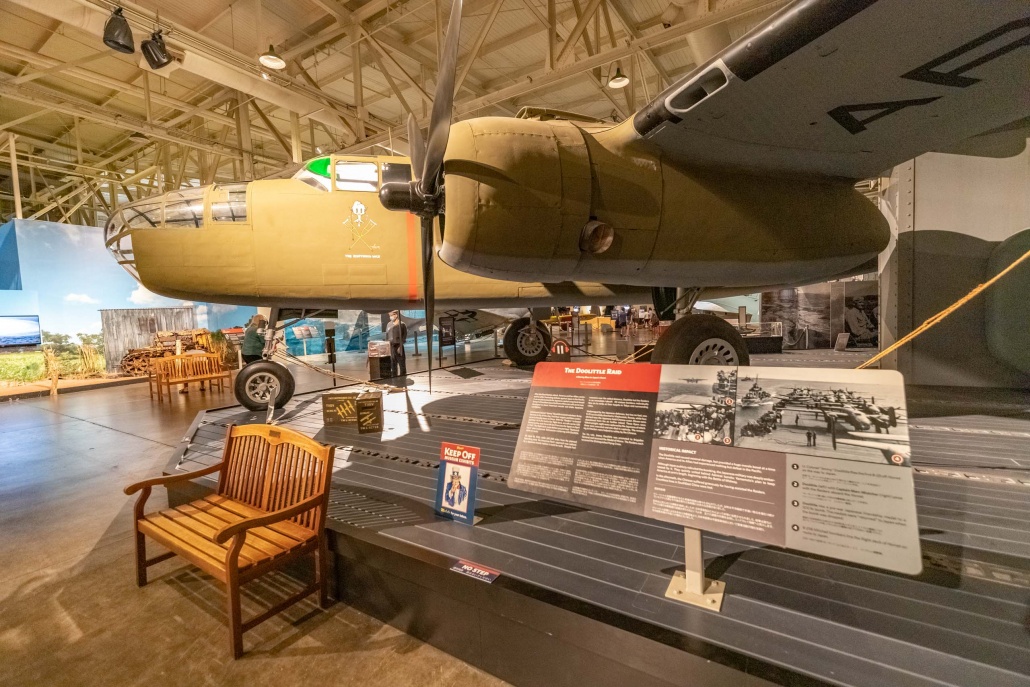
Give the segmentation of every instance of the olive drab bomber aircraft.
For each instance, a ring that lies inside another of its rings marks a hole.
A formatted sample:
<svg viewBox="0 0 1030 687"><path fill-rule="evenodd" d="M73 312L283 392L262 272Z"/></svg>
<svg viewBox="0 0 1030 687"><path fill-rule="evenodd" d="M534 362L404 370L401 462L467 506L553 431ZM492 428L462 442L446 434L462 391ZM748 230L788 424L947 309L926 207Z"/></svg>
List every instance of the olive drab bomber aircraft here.
<svg viewBox="0 0 1030 687"><path fill-rule="evenodd" d="M291 178L185 189L123 205L106 226L107 246L134 277L153 292L185 299L272 306L274 322L279 308L346 308L376 311L424 304L427 325L434 326L436 308L525 308L574 303L610 304L669 298L671 288L683 288L680 307L689 307L697 298L750 293L872 272L890 237L887 220L853 185L925 152L942 150L981 155L1014 155L1025 146L1030 104L1030 6L1023 0L797 0L781 9L621 123L607 123L560 111L524 108L516 118L480 117L451 123L462 1L452 0L427 134L408 117L409 158L330 155L312 160ZM689 315L676 320L655 346L654 363L748 364L745 342L732 326L712 315ZM292 388L286 368L266 359L241 371L235 391L252 406L285 404ZM546 355L546 334L531 315L509 324L505 353Z"/></svg>

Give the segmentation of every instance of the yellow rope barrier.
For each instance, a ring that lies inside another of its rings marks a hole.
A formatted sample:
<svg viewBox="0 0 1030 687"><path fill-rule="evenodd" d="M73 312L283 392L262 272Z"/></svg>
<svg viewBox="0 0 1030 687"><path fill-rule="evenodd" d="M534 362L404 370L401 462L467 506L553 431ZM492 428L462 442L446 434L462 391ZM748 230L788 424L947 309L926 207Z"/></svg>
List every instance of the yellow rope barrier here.
<svg viewBox="0 0 1030 687"><path fill-rule="evenodd" d="M855 369L864 369L888 355L937 324L960 307L977 296L1019 265L1030 258L1030 251L1028 251L1019 258L988 281L977 286L966 295L948 307L927 319L919 327L903 337L877 355L860 365Z"/></svg>

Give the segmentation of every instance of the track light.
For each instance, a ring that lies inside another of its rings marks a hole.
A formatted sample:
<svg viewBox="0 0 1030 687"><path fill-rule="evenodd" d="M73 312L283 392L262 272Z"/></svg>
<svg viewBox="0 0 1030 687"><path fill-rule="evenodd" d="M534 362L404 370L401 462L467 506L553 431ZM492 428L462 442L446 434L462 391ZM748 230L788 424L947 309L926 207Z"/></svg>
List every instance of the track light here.
<svg viewBox="0 0 1030 687"><path fill-rule="evenodd" d="M629 84L630 80L621 72L621 68L617 66L615 74L608 79L607 86L611 88L618 89L624 88Z"/></svg>
<svg viewBox="0 0 1030 687"><path fill-rule="evenodd" d="M286 67L286 63L284 59L276 53L273 46L269 44L269 48L266 52L259 56L258 60L261 65L270 69L281 70Z"/></svg>
<svg viewBox="0 0 1030 687"><path fill-rule="evenodd" d="M161 29L152 34L151 39L141 42L141 50L148 64L152 69L156 70L166 66L172 62L172 58L169 53L163 39Z"/></svg>
<svg viewBox="0 0 1030 687"><path fill-rule="evenodd" d="M135 50L133 37L128 22L123 15L121 7L116 7L112 12L105 25L103 40L104 44L116 51L127 54L132 54Z"/></svg>

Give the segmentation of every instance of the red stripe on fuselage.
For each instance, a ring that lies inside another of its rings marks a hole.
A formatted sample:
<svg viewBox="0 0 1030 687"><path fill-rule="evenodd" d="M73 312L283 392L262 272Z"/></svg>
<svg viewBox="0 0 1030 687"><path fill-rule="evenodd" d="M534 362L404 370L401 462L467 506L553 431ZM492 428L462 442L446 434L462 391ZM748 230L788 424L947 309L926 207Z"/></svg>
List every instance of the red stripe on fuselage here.
<svg viewBox="0 0 1030 687"><path fill-rule="evenodd" d="M418 257L418 231L415 214L407 213L406 217L407 237L408 273L408 301L413 302L418 301L418 266L419 262Z"/></svg>

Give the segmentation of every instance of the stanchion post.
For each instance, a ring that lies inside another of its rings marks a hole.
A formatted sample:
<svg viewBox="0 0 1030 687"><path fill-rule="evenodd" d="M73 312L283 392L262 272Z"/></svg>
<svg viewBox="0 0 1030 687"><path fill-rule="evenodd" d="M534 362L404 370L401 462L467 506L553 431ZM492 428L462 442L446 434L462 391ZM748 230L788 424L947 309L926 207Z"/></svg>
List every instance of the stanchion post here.
<svg viewBox="0 0 1030 687"><path fill-rule="evenodd" d="M710 580L705 577L702 543L702 531L691 528L684 528L685 571L675 573L665 594L668 598L720 612L726 584L717 580Z"/></svg>

